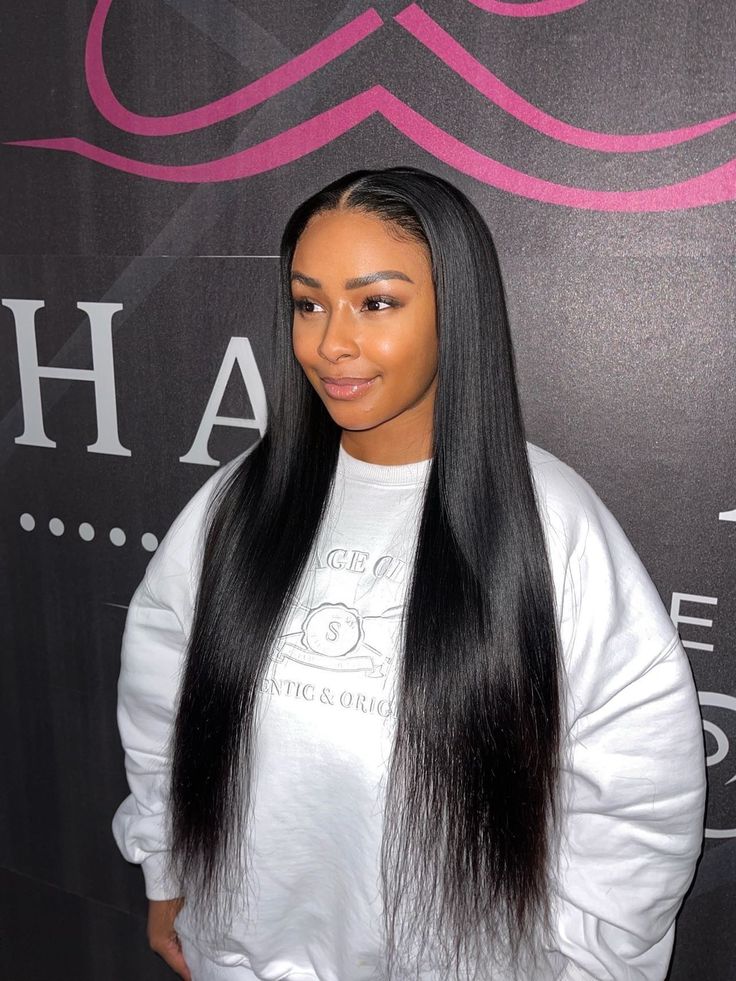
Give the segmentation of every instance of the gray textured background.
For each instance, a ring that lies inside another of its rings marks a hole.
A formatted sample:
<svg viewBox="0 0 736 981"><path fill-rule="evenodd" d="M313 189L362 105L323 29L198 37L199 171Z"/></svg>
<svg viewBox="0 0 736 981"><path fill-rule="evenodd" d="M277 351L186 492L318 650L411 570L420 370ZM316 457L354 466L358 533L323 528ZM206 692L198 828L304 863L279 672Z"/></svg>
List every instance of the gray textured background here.
<svg viewBox="0 0 736 981"><path fill-rule="evenodd" d="M192 443L230 337L248 337L268 389L270 328L279 231L296 203L334 177L361 166L418 165L451 179L478 204L495 235L505 276L529 437L571 464L592 483L632 539L670 609L673 592L712 599L682 605L682 614L713 620L712 627L681 623L682 638L714 649L687 648L700 691L735 696L736 521L718 518L736 507L734 187L726 186L727 203L682 209L675 194L670 211L617 213L540 203L478 181L426 152L379 114L295 161L233 182L194 185L133 176L66 152L6 145L10 141L74 136L132 159L178 165L212 160L263 141L378 84L464 144L525 174L576 187L617 191L673 184L712 170L736 157L736 123L667 149L612 154L565 144L511 117L459 77L392 19L406 3L376 2L383 26L327 66L251 110L195 132L164 137L133 136L106 121L93 104L84 77L84 48L94 4L29 1L4 13L0 36L1 130L0 297L45 300L36 322L39 362L68 367L91 367L89 325L77 301L121 302L113 332L119 434L130 457L88 453L97 433L91 385L58 379L42 380L45 428L57 448L18 445L24 422L13 315L0 306L0 460L2 465L0 727L3 761L0 856L0 976L8 981L161 979L174 976L145 946L143 877L120 858L110 833L111 815L127 792L115 720L115 691L125 607L151 555L139 543L146 531L158 537L212 468L178 462ZM500 16L464 0L426 0L420 7L515 92L567 123L607 133L647 133L692 125L736 110L736 23L731 2L590 0L566 12L530 18ZM111 87L125 107L153 116L181 112L223 97L284 63L369 8L361 3L212 0L114 0L102 46ZM736 898L736 842L730 837L708 838L695 883L681 914L671 979L736 979L733 909ZM732 752L709 769L708 827L736 830L736 754ZM208 443L211 455L223 463L249 444L253 431L219 426ZM710 705L703 715L725 740L736 740L736 712ZM236 372L219 413L250 416L247 394ZM95 526L95 538L85 543L75 531L83 521ZM109 542L112 527L126 531L123 547ZM48 532L53 516L65 522L63 536ZM19 524L24 512L36 519L31 533Z"/></svg>

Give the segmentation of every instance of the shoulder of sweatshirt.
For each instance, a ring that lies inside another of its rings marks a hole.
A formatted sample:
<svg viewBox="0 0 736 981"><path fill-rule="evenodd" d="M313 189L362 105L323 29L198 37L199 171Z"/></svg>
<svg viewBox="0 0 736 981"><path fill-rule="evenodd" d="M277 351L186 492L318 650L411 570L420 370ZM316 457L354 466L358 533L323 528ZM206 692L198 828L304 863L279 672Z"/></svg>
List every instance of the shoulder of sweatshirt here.
<svg viewBox="0 0 736 981"><path fill-rule="evenodd" d="M591 524L591 516L595 517L605 506L584 478L552 453L533 443L527 441L527 453L533 480L538 508L546 540L556 597L558 617L564 619L572 614L568 597L573 560L584 552Z"/></svg>
<svg viewBox="0 0 736 981"><path fill-rule="evenodd" d="M591 526L591 520L604 515L613 517L588 482L570 466L550 452L535 444L527 442L527 452L535 487L539 509L546 531L551 537L551 546L554 552L561 550L566 561L584 545Z"/></svg>
<svg viewBox="0 0 736 981"><path fill-rule="evenodd" d="M256 446L257 442L212 473L177 514L148 564L142 583L159 603L173 610L187 633L191 623L199 578L206 520L210 503L218 490Z"/></svg>
<svg viewBox="0 0 736 981"><path fill-rule="evenodd" d="M641 573L643 568L628 538L615 517L588 482L570 466L548 451L527 441L527 451L534 483L538 506L554 563L563 565L566 571L571 560L582 558L604 544L610 560L618 566L620 572L630 571Z"/></svg>
<svg viewBox="0 0 736 981"><path fill-rule="evenodd" d="M601 704L617 686L625 685L666 657L686 661L675 627L657 589L637 553L618 521L585 479L550 452L528 442L527 449L550 555L567 672L581 690L586 690L590 703Z"/></svg>

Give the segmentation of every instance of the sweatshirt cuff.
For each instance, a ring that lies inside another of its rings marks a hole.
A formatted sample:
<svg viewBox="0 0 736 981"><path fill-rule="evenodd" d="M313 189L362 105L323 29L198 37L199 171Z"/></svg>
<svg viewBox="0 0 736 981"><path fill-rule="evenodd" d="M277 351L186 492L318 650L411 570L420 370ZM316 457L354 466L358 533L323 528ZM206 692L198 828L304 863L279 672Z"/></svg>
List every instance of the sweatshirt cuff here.
<svg viewBox="0 0 736 981"><path fill-rule="evenodd" d="M169 853L154 853L145 858L141 863L145 884L145 893L147 898L151 900L168 900L182 897L181 886L177 879L169 874L165 868Z"/></svg>

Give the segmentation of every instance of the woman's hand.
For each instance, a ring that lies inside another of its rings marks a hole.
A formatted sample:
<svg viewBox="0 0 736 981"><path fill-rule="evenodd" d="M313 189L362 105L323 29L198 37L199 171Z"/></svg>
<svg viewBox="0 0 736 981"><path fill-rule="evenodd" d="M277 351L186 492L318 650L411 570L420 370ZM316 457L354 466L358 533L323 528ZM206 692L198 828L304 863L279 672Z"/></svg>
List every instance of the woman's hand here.
<svg viewBox="0 0 736 981"><path fill-rule="evenodd" d="M185 981L191 981L191 974L182 953L180 942L174 926L174 919L185 903L185 897L175 899L158 901L149 899L147 934L150 947L163 958L166 963Z"/></svg>

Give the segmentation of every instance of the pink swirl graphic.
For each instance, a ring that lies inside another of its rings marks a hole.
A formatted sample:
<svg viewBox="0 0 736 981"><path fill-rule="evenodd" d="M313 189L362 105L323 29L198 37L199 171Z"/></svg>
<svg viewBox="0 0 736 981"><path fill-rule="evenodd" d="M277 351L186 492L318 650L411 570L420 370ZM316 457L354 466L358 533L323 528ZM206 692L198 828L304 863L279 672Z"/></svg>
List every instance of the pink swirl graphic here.
<svg viewBox="0 0 736 981"><path fill-rule="evenodd" d="M526 100L510 88L474 57L414 2L393 18L461 77L492 102L529 127L557 141L583 148L605 152L626 153L647 151L684 143L736 120L736 112L687 127L666 131L623 135L598 132L573 126L546 113Z"/></svg>
<svg viewBox="0 0 736 981"><path fill-rule="evenodd" d="M472 4L488 12L504 16L515 17L532 17L547 16L563 12L583 4L588 0L536 0L536 2L516 3L506 2L506 0L469 0Z"/></svg>
<svg viewBox="0 0 736 981"><path fill-rule="evenodd" d="M306 78L353 47L381 26L383 21L379 14L371 8L294 58L234 93L193 110L162 117L154 117L137 114L125 108L118 100L111 88L105 70L102 51L103 32L112 0L98 0L90 22L85 49L85 70L88 89L95 105L103 117L120 129L135 134L149 136L163 136L191 132L232 117L265 101L280 92Z"/></svg>
<svg viewBox="0 0 736 981"><path fill-rule="evenodd" d="M161 165L130 159L76 138L16 141L10 144L71 152L120 171L157 180L196 183L216 182L240 179L271 170L298 159L331 142L374 113L379 113L400 132L431 155L459 171L500 190L537 201L580 209L613 212L652 212L680 210L736 200L736 159L690 179L669 185L628 191L607 191L574 187L544 180L507 166L463 143L412 109L382 86L377 85L277 135L251 147L220 159L192 165Z"/></svg>

